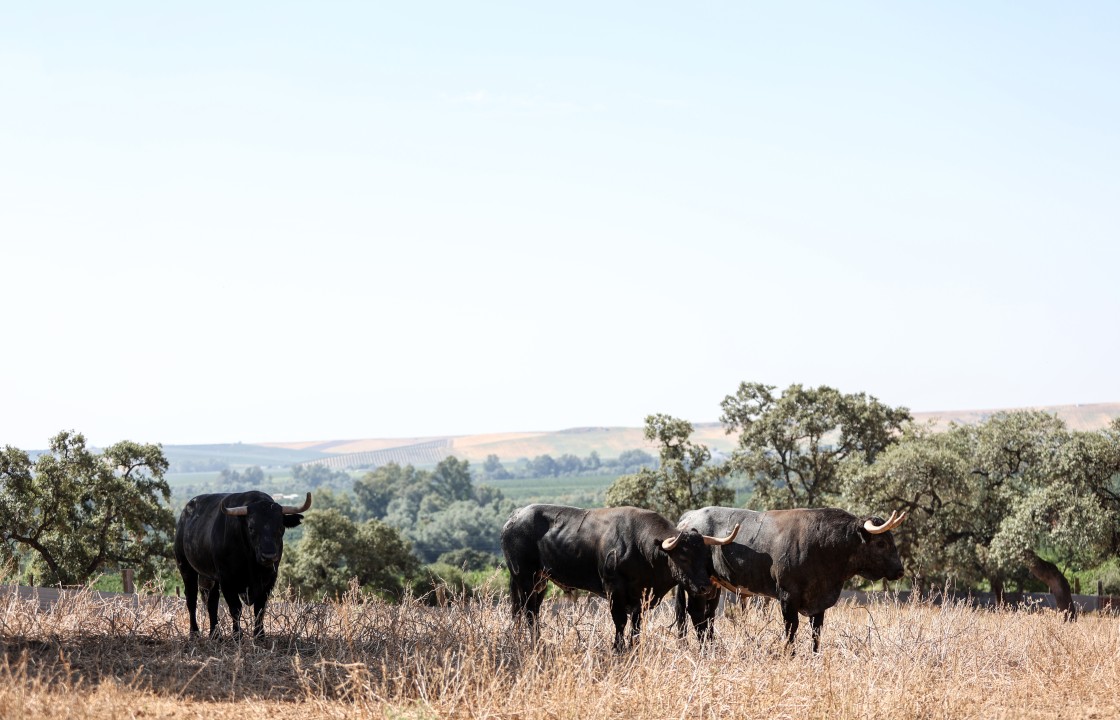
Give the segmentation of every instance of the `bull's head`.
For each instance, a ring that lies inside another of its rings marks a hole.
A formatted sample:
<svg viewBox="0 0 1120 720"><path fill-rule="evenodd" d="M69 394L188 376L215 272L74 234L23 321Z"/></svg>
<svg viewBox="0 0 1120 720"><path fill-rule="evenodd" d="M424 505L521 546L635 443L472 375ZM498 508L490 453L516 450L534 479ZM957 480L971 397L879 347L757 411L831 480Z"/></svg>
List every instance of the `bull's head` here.
<svg viewBox="0 0 1120 720"><path fill-rule="evenodd" d="M885 578L889 580L897 580L902 578L904 570L891 530L898 526L906 517L906 512L899 514L892 511L890 518L885 521L877 517L865 518L858 530L862 542L851 558L850 568L853 574L857 574L869 580L877 580Z"/></svg>
<svg viewBox="0 0 1120 720"><path fill-rule="evenodd" d="M264 501L255 502L248 505L233 507L222 506L222 512L228 516L245 518L245 527L249 541L258 564L275 568L282 558L284 529L298 526L303 518L302 512L306 511L311 505L312 497L309 491L302 506L283 506L274 502Z"/></svg>
<svg viewBox="0 0 1120 720"><path fill-rule="evenodd" d="M679 532L676 536L663 540L658 547L668 556L670 570L675 580L684 587L688 592L705 596L711 596L718 592L718 588L712 585L710 579L708 546L725 545L733 541L739 530L738 523L727 537L721 538L703 535L695 529Z"/></svg>

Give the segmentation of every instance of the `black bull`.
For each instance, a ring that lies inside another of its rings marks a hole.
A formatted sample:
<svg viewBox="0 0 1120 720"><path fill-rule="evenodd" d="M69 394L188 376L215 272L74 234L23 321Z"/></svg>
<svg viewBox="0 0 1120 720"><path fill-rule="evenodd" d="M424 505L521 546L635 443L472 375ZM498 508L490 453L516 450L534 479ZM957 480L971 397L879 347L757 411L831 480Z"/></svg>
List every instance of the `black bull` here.
<svg viewBox="0 0 1120 720"><path fill-rule="evenodd" d="M707 546L731 541L735 533L726 538L708 537L694 531L678 531L669 520L652 511L630 507L586 509L557 505L535 504L514 511L503 527L501 541L509 572L513 618L525 617L535 637L539 610L549 579L564 589L580 589L607 598L616 632L613 646L617 652L625 648L623 632L628 619L631 623L631 642L639 634L643 604L655 605L672 587L679 584L698 596L712 591L707 565Z"/></svg>
<svg viewBox="0 0 1120 720"><path fill-rule="evenodd" d="M742 595L761 595L779 600L787 644L792 644L799 622L799 614L810 617L813 651L817 652L825 611L837 602L845 582L856 574L870 580L902 578L904 569L890 530L906 517L893 514L887 522L875 517L860 518L835 508L778 510L763 512L721 507L710 507L687 512L681 517L678 528L690 527L709 534L737 524L741 528L734 543L711 550L709 568L714 584ZM719 598L677 590L677 629L684 634L686 610L702 643L710 639Z"/></svg>
<svg viewBox="0 0 1120 720"><path fill-rule="evenodd" d="M280 506L268 494L258 491L199 495L189 501L180 515L174 539L174 555L183 580L192 636L199 633L196 617L197 595L200 584L208 590L206 597L211 636L216 635L219 597L225 597L233 621L234 635L240 637L241 594L245 594L254 609L254 637L263 635L263 617L266 603L275 583L283 549L284 529L299 525L304 517L300 514L311 506L311 493L300 507Z"/></svg>

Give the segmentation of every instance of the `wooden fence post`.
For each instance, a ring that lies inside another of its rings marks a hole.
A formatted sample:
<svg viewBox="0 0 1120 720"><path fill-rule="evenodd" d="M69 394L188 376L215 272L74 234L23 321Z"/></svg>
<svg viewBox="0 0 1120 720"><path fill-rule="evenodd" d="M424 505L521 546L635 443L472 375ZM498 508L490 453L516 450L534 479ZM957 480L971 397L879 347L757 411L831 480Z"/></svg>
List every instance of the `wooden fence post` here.
<svg viewBox="0 0 1120 720"><path fill-rule="evenodd" d="M123 592L127 594L131 594L135 592L134 585L134 573L133 569L123 569L122 574Z"/></svg>

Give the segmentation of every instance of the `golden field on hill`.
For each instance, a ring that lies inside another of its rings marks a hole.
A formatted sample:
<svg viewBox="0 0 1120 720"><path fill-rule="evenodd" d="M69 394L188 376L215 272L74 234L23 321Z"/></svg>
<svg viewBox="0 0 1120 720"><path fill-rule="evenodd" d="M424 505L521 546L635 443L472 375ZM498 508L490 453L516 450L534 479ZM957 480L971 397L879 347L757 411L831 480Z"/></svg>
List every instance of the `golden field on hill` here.
<svg viewBox="0 0 1120 720"><path fill-rule="evenodd" d="M682 718L1113 718L1120 715L1120 619L1089 614L1071 624L1049 611L977 610L958 604L942 606L884 601L865 607L841 605L828 612L819 656L809 652L807 621L802 624L795 657L784 653L779 614L773 603L742 608L718 620L716 647L701 651L694 638L679 640L672 627L672 603L664 603L648 616L642 641L621 657L610 653L611 623L601 600L556 598L545 603L541 642L533 648L513 625L499 596L437 609L412 600L398 606L354 597L328 604L279 603L268 612L266 638L239 643L226 639L189 639L183 602L175 598L105 599L84 592L42 612L35 603L7 597L0 611L0 718L302 718L582 718L599 717Z"/></svg>
<svg viewBox="0 0 1120 720"><path fill-rule="evenodd" d="M606 459L628 450L644 449L656 455L658 445L645 440L643 426L630 427L590 427L551 431L493 433L470 435L410 438L260 443L265 446L292 449L313 449L332 454L342 454L384 450L444 439L450 443L449 452L459 458L479 463L492 453L505 460L534 457L545 454L556 456L568 453L585 458L593 449ZM1113 418L1120 417L1120 403L1096 403L1019 409L1041 410L1057 415L1073 430L1091 431L1106 428ZM1012 410L978 410L913 412L914 420L919 423L933 422L943 429L950 421L959 424L976 424L995 413ZM730 452L736 447L737 437L726 433L719 423L694 423L693 441L724 452Z"/></svg>

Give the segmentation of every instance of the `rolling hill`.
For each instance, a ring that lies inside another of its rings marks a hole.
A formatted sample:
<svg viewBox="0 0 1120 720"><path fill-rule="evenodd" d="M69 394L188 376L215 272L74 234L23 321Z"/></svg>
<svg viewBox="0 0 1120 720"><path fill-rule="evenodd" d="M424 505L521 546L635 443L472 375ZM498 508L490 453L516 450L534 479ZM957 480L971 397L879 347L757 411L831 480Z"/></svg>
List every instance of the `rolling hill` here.
<svg viewBox="0 0 1120 720"><path fill-rule="evenodd" d="M602 458L613 457L626 450L640 449L655 452L655 445L645 441L642 427L583 427L554 431L535 431L406 438L385 438L265 443L253 446L235 446L243 457L251 447L258 456L276 452L277 464L319 462L338 469L363 465L375 465L393 461L403 464L431 465L450 454L477 464L493 453L505 462L547 454L555 457L569 453L583 458L595 450ZM1072 430L1101 430L1120 415L1120 402L1027 408L1053 413L1062 418ZM1003 409L913 412L917 422L933 422L940 427L956 424L975 424ZM696 423L693 440L707 445L714 450L729 452L735 447L735 438L726 434L720 423ZM176 447L189 448L195 446L172 446L167 448L170 457Z"/></svg>

